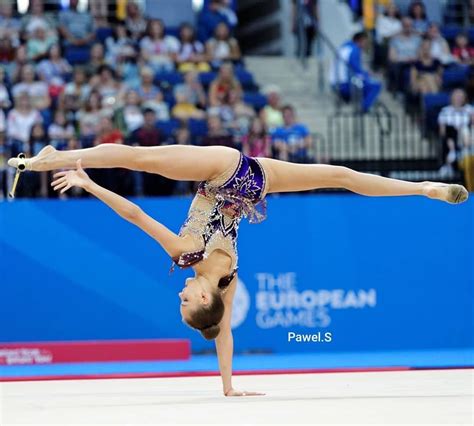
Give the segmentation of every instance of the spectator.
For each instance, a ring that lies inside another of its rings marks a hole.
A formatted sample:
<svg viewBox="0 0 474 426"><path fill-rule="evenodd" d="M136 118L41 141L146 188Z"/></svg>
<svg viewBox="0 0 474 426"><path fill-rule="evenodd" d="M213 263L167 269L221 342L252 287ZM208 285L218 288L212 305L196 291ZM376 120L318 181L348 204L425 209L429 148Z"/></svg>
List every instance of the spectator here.
<svg viewBox="0 0 474 426"><path fill-rule="evenodd" d="M474 65L474 47L470 46L468 37L465 34L461 33L456 36L455 42L455 46L453 47L452 54L458 61L460 63L464 65Z"/></svg>
<svg viewBox="0 0 474 426"><path fill-rule="evenodd" d="M90 58L87 64L86 69L88 74L92 76L98 73L100 68L107 64L105 60L105 55L104 46L99 42L93 44L90 50Z"/></svg>
<svg viewBox="0 0 474 426"><path fill-rule="evenodd" d="M95 38L92 16L87 12L79 12L77 8L78 0L70 0L69 5L69 10L61 11L59 15L59 21L60 25L59 29L61 34L65 41L66 45L79 46L89 46Z"/></svg>
<svg viewBox="0 0 474 426"><path fill-rule="evenodd" d="M363 112L367 112L376 101L380 93L382 87L380 82L372 78L367 71L363 69L362 62L362 52L366 47L368 38L365 32L359 32L354 35L351 41L347 42L340 47L338 53L338 60L331 76L331 82L333 86L338 92L341 97L346 100L352 100L353 90L353 77L357 77L361 84L361 108Z"/></svg>
<svg viewBox="0 0 474 426"><path fill-rule="evenodd" d="M229 8L224 0L210 0L209 4L202 10L198 18L198 34L200 40L207 40L212 37L217 26L221 23L227 24L232 30L237 23L237 17L231 8Z"/></svg>
<svg viewBox="0 0 474 426"><path fill-rule="evenodd" d="M424 39L420 47L419 59L411 66L411 84L412 92L416 94L438 93L441 87L443 69L440 61L432 57L431 52L431 41L428 39Z"/></svg>
<svg viewBox="0 0 474 426"><path fill-rule="evenodd" d="M169 120L170 114L168 105L164 102L163 93L153 84L154 77L153 70L149 67L143 67L141 71L141 79L139 87L137 88L137 92L142 101L142 106L146 108L152 108L156 112L158 120L165 121Z"/></svg>
<svg viewBox="0 0 474 426"><path fill-rule="evenodd" d="M219 115L213 114L209 114L207 120L208 133L202 139L201 143L205 146L211 146L215 145L226 146L235 148L234 138L223 126L221 119Z"/></svg>
<svg viewBox="0 0 474 426"><path fill-rule="evenodd" d="M205 92L200 82L199 82L197 73L193 71L190 71L185 74L184 79L184 83L174 86L174 94L175 98L178 92L185 93L188 100L191 103L202 108L205 108L207 101Z"/></svg>
<svg viewBox="0 0 474 426"><path fill-rule="evenodd" d="M67 121L64 111L57 109L54 114L54 119L48 128L48 136L52 144L55 148L59 150L63 150L67 148L69 139L71 139L74 135L74 127L70 124Z"/></svg>
<svg viewBox="0 0 474 426"><path fill-rule="evenodd" d="M469 128L472 121L473 109L466 101L466 93L461 89L457 89L452 92L450 105L443 108L438 117L438 122L440 131L440 135L442 139L442 156L445 163L440 172L444 175L448 175L452 173L458 156L458 152L461 146L467 146L470 142L470 132Z"/></svg>
<svg viewBox="0 0 474 426"><path fill-rule="evenodd" d="M32 25L32 33L27 42L26 46L28 59L32 61L38 61L47 57L47 53L51 46L56 43L57 39L52 36L48 36L46 24L38 21Z"/></svg>
<svg viewBox="0 0 474 426"><path fill-rule="evenodd" d="M406 70L410 68L413 63L417 60L419 48L421 44L421 39L419 35L413 31L413 24L411 18L406 17L402 19L402 32L390 40L389 47L389 61L388 80L390 84L390 89L397 92L403 88L403 81Z"/></svg>
<svg viewBox="0 0 474 426"><path fill-rule="evenodd" d="M384 13L377 16L376 23L376 41L374 44L374 67L379 68L385 66L386 61L388 54L388 48L390 39L401 32L402 28L400 13L395 4L389 4L385 9Z"/></svg>
<svg viewBox="0 0 474 426"><path fill-rule="evenodd" d="M5 70L4 68L0 66L0 110L10 108L11 104L9 92L6 85L6 75ZM0 130L1 133L3 131L1 130Z"/></svg>
<svg viewBox="0 0 474 426"><path fill-rule="evenodd" d="M0 63L8 64L9 63L13 61L15 57L15 49L11 40L7 35L0 35ZM17 50L21 48L19 46L19 48Z"/></svg>
<svg viewBox="0 0 474 426"><path fill-rule="evenodd" d="M408 12L408 16L412 19L413 27L414 31L421 35L423 35L427 32L429 23L428 22L425 5L424 5L423 1L413 1L410 6Z"/></svg>
<svg viewBox="0 0 474 426"><path fill-rule="evenodd" d="M24 183L17 195L29 197L34 197L39 196L44 197L48 197L48 177L49 173L41 173L41 174L29 172L28 171L23 175ZM49 144L43 124L40 122L35 122L31 128L26 151L24 151L27 156L37 155L41 149Z"/></svg>
<svg viewBox="0 0 474 426"><path fill-rule="evenodd" d="M133 145L140 146L159 146L162 141L162 137L159 130L156 126L157 120L157 116L155 111L150 108L146 108L143 112L144 120L142 126L132 132L131 136L129 138L129 143Z"/></svg>
<svg viewBox="0 0 474 426"><path fill-rule="evenodd" d="M117 128L123 133L127 135L139 128L144 124L144 117L141 108L141 100L138 94L135 90L128 90L125 97L125 104L116 110L114 116L114 120Z"/></svg>
<svg viewBox="0 0 474 426"><path fill-rule="evenodd" d="M21 72L21 81L12 87L12 96L15 98L22 92L27 92L30 98L33 108L44 110L50 107L51 101L49 94L48 87L45 82L39 81L35 78L35 71L32 65L25 65Z"/></svg>
<svg viewBox="0 0 474 426"><path fill-rule="evenodd" d="M95 91L92 91L84 103L82 109L77 114L77 118L79 125L79 130L81 141L81 145L84 147L90 147L95 139L98 131L100 119L103 114L101 107L102 100L99 92Z"/></svg>
<svg viewBox="0 0 474 426"><path fill-rule="evenodd" d="M427 37L431 40L431 53L434 58L439 60L443 64L448 64L454 62L454 59L450 51L449 45L445 38L440 33L439 25L435 23L430 23L427 33Z"/></svg>
<svg viewBox="0 0 474 426"><path fill-rule="evenodd" d="M125 89L123 85L117 78L115 71L109 65L104 65L98 69L98 75L91 80L91 87L100 93L102 100L102 107L108 109L112 112L123 100L124 92Z"/></svg>
<svg viewBox="0 0 474 426"><path fill-rule="evenodd" d="M296 122L295 113L293 107L289 105L283 107L284 126L275 129L272 135L272 141L275 154L278 159L286 161L306 163L312 161L309 157L309 152L312 142L311 134L305 125Z"/></svg>
<svg viewBox="0 0 474 426"><path fill-rule="evenodd" d="M29 63L27 56L26 49L26 45L20 45L16 50L14 60L6 64L6 68L8 76L9 81L12 83L18 82L20 80L22 68Z"/></svg>
<svg viewBox="0 0 474 426"><path fill-rule="evenodd" d="M94 145L109 143L116 144L124 144L124 137L122 133L118 129L114 128L112 120L108 117L101 117L99 124L98 133L94 142Z"/></svg>
<svg viewBox="0 0 474 426"><path fill-rule="evenodd" d="M30 137L31 129L35 123L43 122L41 115L37 109L33 108L29 94L26 92L18 92L14 99L14 108L9 111L7 118L7 137L12 148L11 156L16 156L21 152L28 152L28 147L27 145Z"/></svg>
<svg viewBox="0 0 474 426"><path fill-rule="evenodd" d="M135 57L134 43L127 30L124 24L119 23L114 26L114 35L106 39L105 44L107 52L106 61L109 65L113 66L119 61L126 57Z"/></svg>
<svg viewBox="0 0 474 426"><path fill-rule="evenodd" d="M204 111L197 108L195 104L191 102L191 99L187 96L187 92L183 90L176 90L175 95L176 103L172 110L172 116L177 119L185 121L191 119L204 119L206 115Z"/></svg>
<svg viewBox="0 0 474 426"><path fill-rule="evenodd" d="M271 132L276 128L284 125L282 110L280 99L280 89L276 86L270 86L265 89L265 91L267 98L267 104L260 112L260 117L265 127Z"/></svg>
<svg viewBox="0 0 474 426"><path fill-rule="evenodd" d="M53 44L49 49L47 59L42 60L37 67L37 72L41 79L51 86L64 86L66 80L72 69L71 65L61 56L61 47L57 44Z"/></svg>
<svg viewBox="0 0 474 426"><path fill-rule="evenodd" d="M44 13L44 9L43 0L30 0L30 7L28 13L24 15L21 21L21 29L23 33L25 39L29 39L34 31L34 28L39 25L47 29L47 36L57 40L58 35L56 21L49 16Z"/></svg>
<svg viewBox="0 0 474 426"><path fill-rule="evenodd" d="M0 5L0 38L5 37L9 38L13 46L17 46L19 45L21 25L20 20L13 16L13 7L11 2L6 1Z"/></svg>
<svg viewBox="0 0 474 426"><path fill-rule="evenodd" d="M35 122L31 128L29 140L29 147L27 152L29 156L36 156L43 148L49 144L49 141L47 136L42 122Z"/></svg>
<svg viewBox="0 0 474 426"><path fill-rule="evenodd" d="M0 108L0 134L4 135L6 128L6 118L3 109Z"/></svg>
<svg viewBox="0 0 474 426"><path fill-rule="evenodd" d="M239 62L241 58L241 52L237 40L231 36L229 28L227 24L222 22L216 26L214 37L207 41L206 48L207 55L213 66L218 67L225 61Z"/></svg>
<svg viewBox="0 0 474 426"><path fill-rule="evenodd" d="M139 7L135 1L128 1L126 9L127 15L125 22L126 29L128 30L134 42L138 42L142 37L145 33L147 26L147 21L142 17L141 11Z"/></svg>
<svg viewBox="0 0 474 426"><path fill-rule="evenodd" d="M210 71L210 67L208 63L203 44L200 41L196 40L195 31L191 24L186 23L181 25L179 33L179 46L178 50L175 54L175 60L178 66L178 70L181 72L186 72L194 70L201 72L205 72Z"/></svg>
<svg viewBox="0 0 474 426"><path fill-rule="evenodd" d="M250 127L248 134L242 138L242 149L244 154L248 156L255 157L271 157L271 139L267 132L263 123L260 118L255 117L252 121Z"/></svg>
<svg viewBox="0 0 474 426"><path fill-rule="evenodd" d="M235 78L233 67L231 63L227 62L221 65L216 79L211 84L209 90L209 102L211 106L216 106L229 105L232 96L235 94L240 97L242 93L242 88L239 81Z"/></svg>
<svg viewBox="0 0 474 426"><path fill-rule="evenodd" d="M313 43L316 36L318 24L318 4L317 0L292 0L292 32L295 34L297 42L297 49L296 53L298 57L306 56L307 57L311 56L312 52ZM302 29L299 28L298 23L301 23Z"/></svg>
<svg viewBox="0 0 474 426"><path fill-rule="evenodd" d="M235 136L240 137L248 133L250 127L251 121L255 118L256 114L255 110L250 106L244 103L242 97L242 92L232 92L230 96L230 102L228 106L221 106L221 117L226 121L225 125Z"/></svg>
<svg viewBox="0 0 474 426"><path fill-rule="evenodd" d="M140 50L142 59L157 72L171 72L174 68L172 57L179 49L179 42L174 36L165 35L165 27L162 21L158 19L152 19L148 23L146 35L140 42Z"/></svg>
<svg viewBox="0 0 474 426"><path fill-rule="evenodd" d="M91 89L87 81L87 77L86 70L81 67L75 67L73 72L73 76L72 81L66 84L62 97L61 104L63 104L65 96L69 98L69 102L73 110L78 111L83 103L88 97L90 93Z"/></svg>

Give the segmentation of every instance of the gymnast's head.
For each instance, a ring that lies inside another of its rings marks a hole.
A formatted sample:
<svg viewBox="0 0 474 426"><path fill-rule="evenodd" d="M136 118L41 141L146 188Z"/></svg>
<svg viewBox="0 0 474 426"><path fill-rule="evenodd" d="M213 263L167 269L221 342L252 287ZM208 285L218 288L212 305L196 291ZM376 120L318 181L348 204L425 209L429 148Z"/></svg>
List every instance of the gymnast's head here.
<svg viewBox="0 0 474 426"><path fill-rule="evenodd" d="M200 331L203 337L208 340L212 340L216 338L221 330L219 326L224 314L224 304L220 292L216 285L203 276L199 275L192 278L187 278L184 289L178 294L181 300L180 309L183 321L190 327Z"/></svg>

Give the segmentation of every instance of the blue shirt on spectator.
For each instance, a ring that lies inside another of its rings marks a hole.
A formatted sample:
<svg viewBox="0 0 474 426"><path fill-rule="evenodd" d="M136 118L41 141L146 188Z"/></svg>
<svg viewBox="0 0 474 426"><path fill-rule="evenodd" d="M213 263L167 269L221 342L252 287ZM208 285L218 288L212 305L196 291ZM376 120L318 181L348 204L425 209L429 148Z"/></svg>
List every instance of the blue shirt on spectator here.
<svg viewBox="0 0 474 426"><path fill-rule="evenodd" d="M59 24L67 29L67 30L74 38L78 39L82 39L86 38L89 34L93 32L93 23L92 18L90 14L86 12L80 12L73 10L66 10L59 13Z"/></svg>
<svg viewBox="0 0 474 426"><path fill-rule="evenodd" d="M364 78L368 78L369 74L363 69L362 62L362 52L360 47L353 41L348 41L341 46L338 50L338 59L334 68L336 68L332 70L331 81L332 84L339 84L350 83L351 78L354 74L362 76Z"/></svg>
<svg viewBox="0 0 474 426"><path fill-rule="evenodd" d="M235 22L231 22L231 20L225 14L218 11L214 11L207 8L203 8L198 18L198 30L197 32L199 40L206 41L214 35L215 28L222 22L226 23L231 29L235 26Z"/></svg>
<svg viewBox="0 0 474 426"><path fill-rule="evenodd" d="M291 146L292 145L303 144L304 140L310 133L307 127L303 124L298 123L294 123L293 125L287 126L278 127L271 133L272 141L282 141ZM298 161L305 160L307 156L307 152L306 148L300 148L290 155L290 161Z"/></svg>

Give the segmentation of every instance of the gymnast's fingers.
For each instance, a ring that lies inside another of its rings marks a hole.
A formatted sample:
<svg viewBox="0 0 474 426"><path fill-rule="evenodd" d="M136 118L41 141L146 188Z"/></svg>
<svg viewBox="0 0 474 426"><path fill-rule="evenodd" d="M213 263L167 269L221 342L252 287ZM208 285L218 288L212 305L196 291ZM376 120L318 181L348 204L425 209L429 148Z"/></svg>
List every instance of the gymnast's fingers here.
<svg viewBox="0 0 474 426"><path fill-rule="evenodd" d="M69 184L67 183L69 182L65 181L63 182L62 182L55 186L53 189L56 191L61 190L59 189L63 188Z"/></svg>
<svg viewBox="0 0 474 426"><path fill-rule="evenodd" d="M72 187L73 186L68 183L66 187L59 192L62 194L66 192L66 191Z"/></svg>
<svg viewBox="0 0 474 426"><path fill-rule="evenodd" d="M65 171L60 171L62 172L58 172L53 175L53 178L57 179L58 178L64 176L69 172Z"/></svg>
<svg viewBox="0 0 474 426"><path fill-rule="evenodd" d="M51 183L51 186L56 186L61 183L66 181L67 179L66 177L62 177L64 178L60 178L55 180Z"/></svg>

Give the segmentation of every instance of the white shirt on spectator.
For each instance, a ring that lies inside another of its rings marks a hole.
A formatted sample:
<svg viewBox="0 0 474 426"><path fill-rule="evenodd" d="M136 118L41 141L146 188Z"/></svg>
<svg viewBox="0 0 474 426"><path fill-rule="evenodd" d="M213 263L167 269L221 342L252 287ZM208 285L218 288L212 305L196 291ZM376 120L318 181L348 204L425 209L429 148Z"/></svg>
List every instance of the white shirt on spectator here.
<svg viewBox="0 0 474 426"><path fill-rule="evenodd" d="M167 35L163 39L159 40L153 40L147 36L143 38L140 42L140 48L147 54L151 56L156 56L167 55L171 53L179 52L179 43L178 39L172 36Z"/></svg>
<svg viewBox="0 0 474 426"><path fill-rule="evenodd" d="M466 129L470 125L471 121L471 117L474 112L474 108L470 105L466 105L460 108L459 108L450 105L443 108L442 109L438 117L438 122L440 125L451 126L457 129Z"/></svg>
<svg viewBox="0 0 474 426"><path fill-rule="evenodd" d="M6 108L10 107L11 104L8 92L5 86L1 84L0 85L0 108Z"/></svg>
<svg viewBox="0 0 474 426"><path fill-rule="evenodd" d="M0 132L4 132L5 130L6 123L5 119L5 115L2 109L0 109Z"/></svg>
<svg viewBox="0 0 474 426"><path fill-rule="evenodd" d="M42 117L38 110L32 109L27 113L20 113L17 109L13 109L8 113L7 122L7 137L18 140L23 142L27 142L30 138L30 134L32 126L36 123L42 122Z"/></svg>
<svg viewBox="0 0 474 426"><path fill-rule="evenodd" d="M47 83L40 81L34 81L36 82L28 83L22 82L17 84L13 86L12 94L15 99L19 94L26 92L32 98L47 96L49 95Z"/></svg>
<svg viewBox="0 0 474 426"><path fill-rule="evenodd" d="M382 14L377 18L376 27L377 42L382 43L384 38L390 38L396 35L402 31L402 25L400 20L392 17L386 16Z"/></svg>

